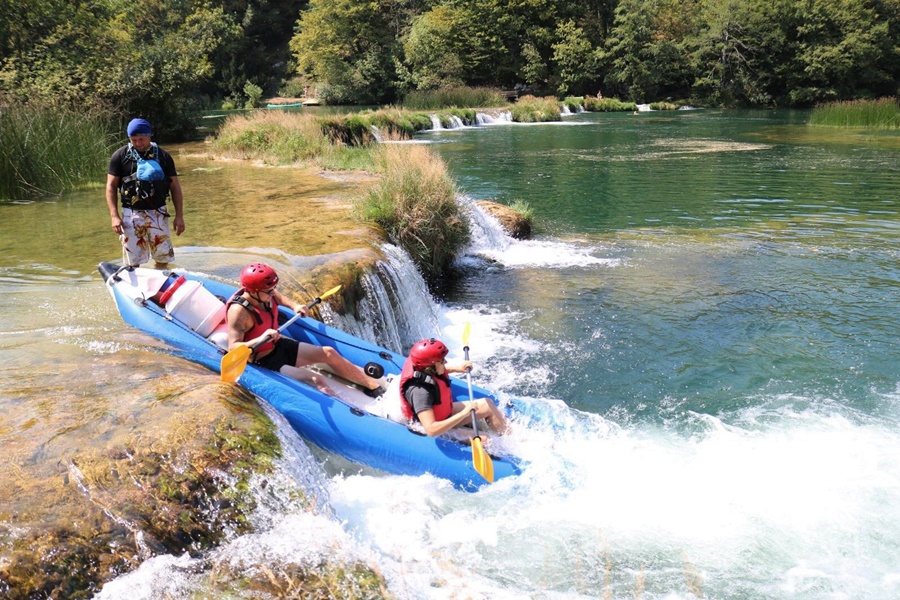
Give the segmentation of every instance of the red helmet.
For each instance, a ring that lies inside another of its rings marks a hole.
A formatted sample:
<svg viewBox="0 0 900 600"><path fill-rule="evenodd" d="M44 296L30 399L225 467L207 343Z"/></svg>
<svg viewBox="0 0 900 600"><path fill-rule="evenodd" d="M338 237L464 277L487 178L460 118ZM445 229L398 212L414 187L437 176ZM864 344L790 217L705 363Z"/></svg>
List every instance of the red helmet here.
<svg viewBox="0 0 900 600"><path fill-rule="evenodd" d="M253 263L243 269L240 276L240 284L246 290L252 292L257 292L270 289L277 285L279 279L277 274L273 268L263 263Z"/></svg>
<svg viewBox="0 0 900 600"><path fill-rule="evenodd" d="M446 357L449 352L448 348L440 341L434 338L421 340L413 345L409 355L412 361L413 369L420 370L429 367L442 360Z"/></svg>

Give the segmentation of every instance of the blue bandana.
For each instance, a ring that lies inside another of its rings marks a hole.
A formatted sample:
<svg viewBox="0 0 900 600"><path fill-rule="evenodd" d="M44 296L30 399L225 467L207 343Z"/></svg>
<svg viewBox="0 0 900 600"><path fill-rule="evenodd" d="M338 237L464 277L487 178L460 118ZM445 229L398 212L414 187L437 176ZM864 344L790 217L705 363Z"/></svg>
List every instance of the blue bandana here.
<svg viewBox="0 0 900 600"><path fill-rule="evenodd" d="M150 136L152 135L150 123L146 120L141 118L135 118L130 121L127 127L127 137L143 135Z"/></svg>

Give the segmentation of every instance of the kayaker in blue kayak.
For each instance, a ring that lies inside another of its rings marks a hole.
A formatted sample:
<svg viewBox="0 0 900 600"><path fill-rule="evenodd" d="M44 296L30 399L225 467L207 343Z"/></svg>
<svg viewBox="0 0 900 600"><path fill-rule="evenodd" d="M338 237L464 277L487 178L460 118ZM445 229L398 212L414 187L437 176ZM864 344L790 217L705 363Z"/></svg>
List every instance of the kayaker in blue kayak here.
<svg viewBox="0 0 900 600"><path fill-rule="evenodd" d="M258 365L274 371L279 371L284 367L290 367L287 374L316 386L322 391L334 395L324 378L302 367L312 364L324 363L338 376L361 386L366 394L374 398L384 393L380 380L367 376L362 369L345 359L332 347L302 343L280 334L278 330L278 306L285 306L306 317L307 308L279 293L276 288L279 281L278 275L272 267L263 263L253 263L243 269L240 276L240 287L227 303L228 351L244 345L254 348L250 361Z"/></svg>
<svg viewBox="0 0 900 600"><path fill-rule="evenodd" d="M449 351L445 344L434 338L421 340L412 347L400 375L401 408L407 419L419 421L429 436L438 436L451 429L468 424L471 419L471 409L475 409L477 418L484 419L497 434L504 434L509 427L505 418L490 397L464 402L453 402L448 373L463 373L472 368L472 363L467 361L454 365L447 365L445 359Z"/></svg>

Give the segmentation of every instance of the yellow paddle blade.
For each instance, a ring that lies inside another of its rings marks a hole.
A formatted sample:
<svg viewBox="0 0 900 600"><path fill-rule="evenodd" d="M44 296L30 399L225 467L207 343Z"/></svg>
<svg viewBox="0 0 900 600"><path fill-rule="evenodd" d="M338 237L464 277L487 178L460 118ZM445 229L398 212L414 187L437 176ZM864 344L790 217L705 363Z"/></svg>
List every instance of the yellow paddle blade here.
<svg viewBox="0 0 900 600"><path fill-rule="evenodd" d="M470 333L470 323L467 322L464 327L464 330L462 338L463 344L464 346L468 346L468 342Z"/></svg>
<svg viewBox="0 0 900 600"><path fill-rule="evenodd" d="M339 291L343 285L339 285L329 290L317 298L320 300L323 300L328 297Z"/></svg>
<svg viewBox="0 0 900 600"><path fill-rule="evenodd" d="M492 460L483 447L480 437L474 437L472 441L472 451L474 467L479 474L489 483L493 483L494 479L494 473Z"/></svg>
<svg viewBox="0 0 900 600"><path fill-rule="evenodd" d="M251 347L244 345L236 348L230 351L222 358L220 367L221 373L221 380L225 382L232 383L237 381L243 372L252 353Z"/></svg>

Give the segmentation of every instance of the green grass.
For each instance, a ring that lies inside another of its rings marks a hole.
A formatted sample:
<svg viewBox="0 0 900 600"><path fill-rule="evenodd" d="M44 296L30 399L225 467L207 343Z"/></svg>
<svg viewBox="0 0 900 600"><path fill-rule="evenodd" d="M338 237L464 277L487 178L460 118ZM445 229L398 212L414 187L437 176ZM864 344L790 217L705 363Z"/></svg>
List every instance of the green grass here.
<svg viewBox="0 0 900 600"><path fill-rule="evenodd" d="M895 98L886 97L875 100L862 100L835 102L818 106L814 108L810 117L809 125L848 128L857 128L893 130L900 129L900 102Z"/></svg>
<svg viewBox="0 0 900 600"><path fill-rule="evenodd" d="M584 99L584 109L591 112L632 112L638 109L635 102L623 102L616 98L605 98L599 99L592 96L586 96Z"/></svg>
<svg viewBox="0 0 900 600"><path fill-rule="evenodd" d="M402 103L403 108L414 110L436 110L446 108L473 108L504 107L509 104L507 98L499 89L487 87L448 87L430 91L413 91L405 97Z"/></svg>
<svg viewBox="0 0 900 600"><path fill-rule="evenodd" d="M0 97L0 198L21 199L58 194L90 184L103 185L109 157L117 144L109 120L103 115L50 105L21 105L7 104Z"/></svg>
<svg viewBox="0 0 900 600"><path fill-rule="evenodd" d="M548 97L522 96L511 108L511 117L514 122L528 123L558 121L562 120L561 115L561 105L559 100L554 97Z"/></svg>
<svg viewBox="0 0 900 600"><path fill-rule="evenodd" d="M468 242L470 234L468 223L456 201L458 191L442 160L429 148L419 145L384 145L374 150L382 174L379 183L355 200L355 213L360 219L379 224L391 241L406 250L425 278L432 281L444 274L460 249Z"/></svg>

